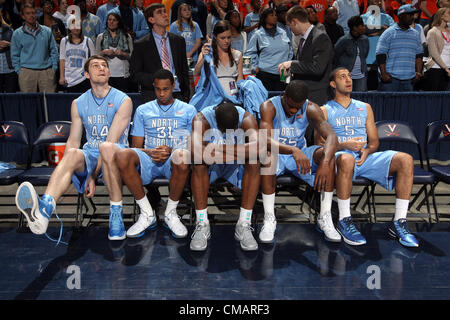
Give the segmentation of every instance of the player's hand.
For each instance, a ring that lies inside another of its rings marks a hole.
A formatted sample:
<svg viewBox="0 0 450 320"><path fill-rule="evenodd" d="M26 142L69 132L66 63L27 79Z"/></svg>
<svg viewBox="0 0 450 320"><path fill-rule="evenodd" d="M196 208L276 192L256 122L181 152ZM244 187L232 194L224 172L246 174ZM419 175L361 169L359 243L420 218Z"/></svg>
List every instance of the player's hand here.
<svg viewBox="0 0 450 320"><path fill-rule="evenodd" d="M346 148L353 151L358 151L362 150L362 149L366 143L366 141L364 141L363 142L362 137L356 137L349 140L345 143Z"/></svg>
<svg viewBox="0 0 450 320"><path fill-rule="evenodd" d="M171 148L167 146L159 146L155 148L154 148L151 156L153 161L156 162L165 162L170 156L171 152Z"/></svg>
<svg viewBox="0 0 450 320"><path fill-rule="evenodd" d="M311 168L310 165L309 159L307 157L300 149L296 148L292 155L296 163L297 167L297 172L301 173L303 175L309 173Z"/></svg>
<svg viewBox="0 0 450 320"><path fill-rule="evenodd" d="M360 159L356 161L356 163L359 167L360 166L364 163L367 158L367 157L369 154L369 152L367 148L365 148L360 151Z"/></svg>
<svg viewBox="0 0 450 320"><path fill-rule="evenodd" d="M329 181L330 171L335 169L334 168L330 168L329 164L322 161L318 167L315 176L314 185L314 189L319 192L325 191L327 187L327 185Z"/></svg>
<svg viewBox="0 0 450 320"><path fill-rule="evenodd" d="M95 184L95 180L91 175L88 180L86 185L85 194L87 198L92 198L94 196L95 192L95 188L96 188Z"/></svg>

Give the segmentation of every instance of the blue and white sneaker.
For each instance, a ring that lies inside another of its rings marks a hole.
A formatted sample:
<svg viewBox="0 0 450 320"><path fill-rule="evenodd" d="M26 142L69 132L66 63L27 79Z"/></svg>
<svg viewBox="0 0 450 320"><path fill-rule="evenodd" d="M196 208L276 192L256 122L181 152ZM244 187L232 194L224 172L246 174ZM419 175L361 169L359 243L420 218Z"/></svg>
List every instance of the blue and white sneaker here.
<svg viewBox="0 0 450 320"><path fill-rule="evenodd" d="M175 209L173 209L166 215L165 216L164 221L164 225L167 229L171 231L173 237L176 238L184 238L186 237L188 233L187 229L183 224L180 219Z"/></svg>
<svg viewBox="0 0 450 320"><path fill-rule="evenodd" d="M140 237L144 235L146 230L154 230L157 226L157 220L155 212L153 210L153 215L148 215L147 213L143 212L139 215L138 221L129 228L126 234L127 237L132 238L136 238Z"/></svg>
<svg viewBox="0 0 450 320"><path fill-rule="evenodd" d="M108 239L111 240L122 240L126 238L126 234L122 216L122 206L114 205L112 205L110 210L109 225L110 230L109 228Z"/></svg>
<svg viewBox="0 0 450 320"><path fill-rule="evenodd" d="M407 247L419 247L419 243L415 236L412 234L408 228L406 219L400 219L396 221L392 221L389 225L388 230L389 235L394 238L398 238L400 243L404 246Z"/></svg>
<svg viewBox="0 0 450 320"><path fill-rule="evenodd" d="M47 195L43 196L42 201L38 196L32 184L28 182L23 182L19 187L16 193L15 201L18 208L24 215L27 220L30 230L35 234L45 234L49 223L50 218L55 209L53 198Z"/></svg>
<svg viewBox="0 0 450 320"><path fill-rule="evenodd" d="M346 243L352 245L362 245L366 244L366 240L358 230L354 224L351 217L347 217L338 221L337 228L338 231L341 235Z"/></svg>

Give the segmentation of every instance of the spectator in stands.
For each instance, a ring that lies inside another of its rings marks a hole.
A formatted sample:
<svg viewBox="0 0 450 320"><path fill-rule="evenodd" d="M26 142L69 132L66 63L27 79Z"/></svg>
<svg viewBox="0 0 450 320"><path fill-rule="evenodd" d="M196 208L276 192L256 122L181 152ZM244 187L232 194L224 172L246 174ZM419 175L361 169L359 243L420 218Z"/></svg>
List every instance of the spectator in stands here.
<svg viewBox="0 0 450 320"><path fill-rule="evenodd" d="M368 0L368 7L375 5L379 7L379 15L377 10L371 10L362 15L361 16L366 26L366 35L368 36L369 46L369 52L366 61L368 71L367 74L367 82L368 90L378 90L378 65L376 61L376 47L381 34L388 28L395 23L392 17L385 12L382 5L384 3L380 0Z"/></svg>
<svg viewBox="0 0 450 320"><path fill-rule="evenodd" d="M59 58L56 43L50 28L41 25L37 23L36 10L33 5L27 3L23 5L21 10L22 18L25 22L23 26L14 31L11 41L11 58L14 69L18 76L19 87L21 92L37 92L38 88L40 92L55 92L56 87L55 72L57 70Z"/></svg>
<svg viewBox="0 0 450 320"><path fill-rule="evenodd" d="M207 32L206 34L210 36L212 39L213 35L213 32L215 24L219 21L224 19L226 13L234 9L234 6L232 0L213 0L210 13L208 15L206 24Z"/></svg>
<svg viewBox="0 0 450 320"><path fill-rule="evenodd" d="M177 0L172 6L170 13L167 10L167 14L170 14L170 22L172 23L177 20L178 7L183 3L190 5L192 13L193 20L198 23L203 36L206 37L207 33L207 29L206 24L207 20L208 12L207 6L203 2L202 0ZM163 0L163 4L165 1Z"/></svg>
<svg viewBox="0 0 450 320"><path fill-rule="evenodd" d="M250 42L251 38L255 31L255 29L259 28L259 23L260 17L259 15L261 11L261 1L259 0L251 0L251 4L252 10L244 19L244 30L247 34L247 41Z"/></svg>
<svg viewBox="0 0 450 320"><path fill-rule="evenodd" d="M61 19L53 17L52 13L54 9L54 4L52 0L42 0L41 4L43 15L38 18L38 23L45 26L49 27L52 31L56 42L58 46L62 38L67 35L65 23Z"/></svg>
<svg viewBox="0 0 450 320"><path fill-rule="evenodd" d="M325 11L329 6L327 2L327 0L306 0L301 4L304 8L313 7L315 12L316 12L317 16L319 22L322 23L324 22L324 17Z"/></svg>
<svg viewBox="0 0 450 320"><path fill-rule="evenodd" d="M305 8L308 14L308 19L310 23L323 31L327 32L326 31L325 27L322 23L321 24L317 15L316 8L315 10L314 6L310 5Z"/></svg>
<svg viewBox="0 0 450 320"><path fill-rule="evenodd" d="M136 9L137 10L138 10L143 13L144 9L144 1L142 0L134 0L132 4L132 7Z"/></svg>
<svg viewBox="0 0 450 320"><path fill-rule="evenodd" d="M198 50L201 45L201 39L203 36L200 29L199 25L192 19L192 13L191 9L189 5L184 3L178 7L178 17L177 21L173 22L169 28L169 32L176 34L184 38L186 43L186 54L187 58L192 58L193 63L195 64L198 58Z"/></svg>
<svg viewBox="0 0 450 320"><path fill-rule="evenodd" d="M410 27L412 23L413 17L417 10L410 5L403 5L398 10L399 22L391 26L381 35L376 48L376 56L380 71L381 76L379 86L379 90L384 91L412 91L413 83L418 81L422 75L422 65L423 49L418 32Z"/></svg>
<svg viewBox="0 0 450 320"><path fill-rule="evenodd" d="M105 30L107 22L107 16L110 11L117 7L117 0L108 0L108 2L100 6L97 10L96 15L100 18L101 24L101 32L103 32Z"/></svg>
<svg viewBox="0 0 450 320"><path fill-rule="evenodd" d="M257 30L250 41L245 55L251 57L252 61L252 67L256 72L256 77L261 80L265 88L269 91L283 91L286 86L285 82L280 81L280 74L278 71L278 65L285 61L292 59L293 55L292 44L285 31L277 26L277 18L275 9L271 8L267 8L261 13L260 24L261 27Z"/></svg>
<svg viewBox="0 0 450 320"><path fill-rule="evenodd" d="M107 59L111 75L109 84L122 92L128 92L129 88L129 61L133 48L133 42L130 34L127 33L121 17L116 13L110 12L107 17L107 27L104 32L97 37L96 46L96 50L99 54Z"/></svg>
<svg viewBox="0 0 450 320"><path fill-rule="evenodd" d="M19 28L23 25L24 22L22 18L21 13L22 1L20 0L6 0L4 4L4 9L11 22L11 27L15 30Z"/></svg>
<svg viewBox="0 0 450 320"><path fill-rule="evenodd" d="M426 37L424 33L424 28L419 23L415 23L417 20L419 16L419 12L418 12L414 14L413 24L412 22L411 27L417 31L418 31L420 38L420 40L424 48L425 49L427 45L426 41Z"/></svg>
<svg viewBox="0 0 450 320"><path fill-rule="evenodd" d="M66 29L68 29L67 21L71 13L67 12L68 5L67 0L58 0L58 10L54 12L53 17L60 19L64 24Z"/></svg>
<svg viewBox="0 0 450 320"><path fill-rule="evenodd" d="M276 8L277 20L277 26L283 29L286 33L290 40L292 41L293 36L292 33L286 23L286 17L287 11L290 9L286 6L282 5L283 6L279 6Z"/></svg>
<svg viewBox="0 0 450 320"><path fill-rule="evenodd" d="M84 77L84 65L88 58L96 52L95 47L91 39L83 36L81 22L76 20L75 16L71 16L68 20L69 30L69 35L63 38L60 44L60 63L59 73L60 71L59 83L62 87L63 85L68 92L77 93L82 93L86 91L90 88L90 81Z"/></svg>
<svg viewBox="0 0 450 320"><path fill-rule="evenodd" d="M131 0L121 0L119 6L113 9L108 13L115 13L122 17L123 24L127 33L131 35L133 41L140 39L144 36L149 33L149 28L144 16L142 12L138 11L134 11L130 6Z"/></svg>
<svg viewBox="0 0 450 320"><path fill-rule="evenodd" d="M86 0L74 0L74 5L79 6L81 14L82 25L83 35L90 38L95 44L97 36L101 33L101 23L100 18L93 14L87 11L86 4Z"/></svg>
<svg viewBox="0 0 450 320"><path fill-rule="evenodd" d="M11 40L14 30L4 20L2 16L0 16L0 24L1 22L0 31L1 29L0 38L0 92L16 92L18 88L18 79L11 60Z"/></svg>
<svg viewBox="0 0 450 320"><path fill-rule="evenodd" d="M392 17L385 13L381 12L382 8L382 0L368 0L368 6L375 5L379 7L380 11L379 15L374 11L368 11L361 16L366 26L366 34L369 40L369 53L366 61L368 65L372 65L376 64L376 47L380 36L384 31L395 23Z"/></svg>
<svg viewBox="0 0 450 320"><path fill-rule="evenodd" d="M420 3L420 7L421 13L419 23L424 27L427 25L431 23L433 15L437 12L438 9L437 4L435 0L422 0Z"/></svg>
<svg viewBox="0 0 450 320"><path fill-rule="evenodd" d="M347 23L348 19L349 19L353 16L360 15L360 11L358 1L356 0L337 0L333 3L333 7L335 7L336 8L338 12L338 16L337 23L338 24L343 27L345 33L348 33L349 31Z"/></svg>
<svg viewBox="0 0 450 320"><path fill-rule="evenodd" d="M438 0L437 3L437 7L440 8L450 8L450 0ZM426 38L428 32L432 27L431 28L431 24L432 23L430 23L425 26L424 27L424 32ZM434 15L431 20L431 22L434 20Z"/></svg>
<svg viewBox="0 0 450 320"><path fill-rule="evenodd" d="M287 23L294 35L301 35L301 37L296 59L292 61L288 61L284 62L278 66L279 71L288 69L295 79L301 80L305 82L309 89L308 99L320 105L324 104L328 98L328 77L331 71L333 58L333 47L330 39L326 33L318 29L311 24L308 19L308 15L305 9L298 6L290 8L287 14Z"/></svg>
<svg viewBox="0 0 450 320"><path fill-rule="evenodd" d="M240 12L234 9L230 11L226 14L224 20L230 21L231 31L231 45L232 49L238 50L242 53L245 53L247 46L247 34L242 30L240 16Z"/></svg>
<svg viewBox="0 0 450 320"><path fill-rule="evenodd" d="M427 39L429 54L429 58L425 65L425 69L427 70L424 75L426 85L425 89L429 91L444 91L448 88L450 73L450 30L449 26L450 22L450 8L446 7L447 8L440 8L435 15L432 25L432 29L428 32Z"/></svg>
<svg viewBox="0 0 450 320"><path fill-rule="evenodd" d="M338 13L336 8L334 7L329 7L325 10L324 19L324 24L326 32L332 42L333 46L335 44L340 37L344 35L344 29L339 25L336 22L338 18Z"/></svg>
<svg viewBox="0 0 450 320"><path fill-rule="evenodd" d="M144 12L147 21L152 27L152 31L134 44L134 50L132 54L130 63L131 77L137 84L141 86L142 99L144 103L156 98L153 85L153 73L162 68L169 70L177 77L175 82L174 97L181 100L185 101L189 100L190 92L185 40L181 37L172 33L165 32L169 24L169 20L163 4L154 3L147 7Z"/></svg>
<svg viewBox="0 0 450 320"><path fill-rule="evenodd" d="M227 94L231 96L237 94L238 91L237 82L243 79L243 54L239 51L231 48L231 27L228 21L220 21L215 25L214 29L212 42L206 42L203 46L196 65L194 69L194 75L196 76L201 74L201 70L205 62L205 56L210 55L213 57L212 61L215 67L217 77L222 87Z"/></svg>
<svg viewBox="0 0 450 320"><path fill-rule="evenodd" d="M334 63L334 68L343 67L350 70L353 83L353 91L359 92L357 91L363 92L367 91L367 76L366 78L367 70L366 60L369 50L369 43L368 38L365 34L366 28L362 19L360 16L353 16L348 21L348 26L351 31L339 39L335 46Z"/></svg>

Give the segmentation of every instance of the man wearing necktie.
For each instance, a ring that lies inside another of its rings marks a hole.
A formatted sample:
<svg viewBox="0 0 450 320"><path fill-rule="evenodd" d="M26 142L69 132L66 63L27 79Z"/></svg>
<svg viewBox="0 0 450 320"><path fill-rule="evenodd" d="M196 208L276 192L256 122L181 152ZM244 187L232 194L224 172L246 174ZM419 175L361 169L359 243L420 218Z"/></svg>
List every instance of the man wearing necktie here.
<svg viewBox="0 0 450 320"><path fill-rule="evenodd" d="M188 101L190 93L188 71L185 42L184 38L166 31L166 29L169 24L169 18L163 5L159 3L154 3L147 7L144 12L145 17L149 25L151 32L139 40L135 44L130 63L130 71L132 79L139 85L142 96L143 103L156 99L156 97L153 86L153 74L158 70L162 68L170 71L176 76L175 87L173 93L174 97L183 101Z"/></svg>
<svg viewBox="0 0 450 320"><path fill-rule="evenodd" d="M309 91L308 99L321 106L328 101L328 77L332 69L333 53L333 47L330 39L327 34L310 23L308 19L308 13L303 7L295 6L289 10L286 17L287 23L290 29L296 36L300 36L300 40L296 58L295 60L283 62L278 67L279 71L288 69L292 75L291 79L295 79L304 81L308 87Z"/></svg>

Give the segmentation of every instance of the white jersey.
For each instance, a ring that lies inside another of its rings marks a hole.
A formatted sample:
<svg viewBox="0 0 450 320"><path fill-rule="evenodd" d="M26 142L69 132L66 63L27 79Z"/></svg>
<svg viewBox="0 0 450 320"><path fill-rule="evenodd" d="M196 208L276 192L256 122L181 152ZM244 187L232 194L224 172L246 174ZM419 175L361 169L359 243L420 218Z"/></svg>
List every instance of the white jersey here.
<svg viewBox="0 0 450 320"><path fill-rule="evenodd" d="M95 54L95 47L91 39L85 36L84 39L81 43L77 44L70 43L67 36L61 40L60 47L60 60L65 60L65 78L67 82L67 87L72 87L80 83L86 79L84 76L84 66L85 62L90 56Z"/></svg>

